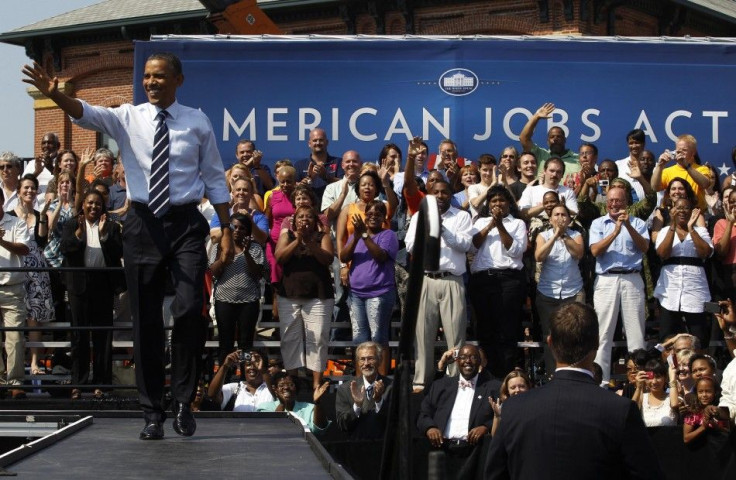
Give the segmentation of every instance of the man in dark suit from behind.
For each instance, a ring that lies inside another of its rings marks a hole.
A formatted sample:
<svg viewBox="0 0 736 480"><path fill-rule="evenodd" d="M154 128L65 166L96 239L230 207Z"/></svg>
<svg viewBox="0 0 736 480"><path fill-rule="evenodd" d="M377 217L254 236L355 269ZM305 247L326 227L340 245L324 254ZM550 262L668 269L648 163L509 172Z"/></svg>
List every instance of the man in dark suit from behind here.
<svg viewBox="0 0 736 480"><path fill-rule="evenodd" d="M377 366L382 356L382 347L377 343L369 341L359 344L355 352L355 360L358 372L362 374L351 381L346 381L339 386L336 392L336 410L337 424L340 430L348 432L353 439L382 439L385 431L388 408L387 402L391 385L391 379L378 375Z"/></svg>
<svg viewBox="0 0 736 480"><path fill-rule="evenodd" d="M636 403L597 386L592 375L593 364L599 341L597 317L592 307L579 303L562 306L553 316L547 341L557 362L557 368L552 380L544 386L511 398L503 405L502 416L497 432L493 439L485 468L485 479L619 479L623 478L650 479L664 479L663 474Z"/></svg>
<svg viewBox="0 0 736 480"><path fill-rule="evenodd" d="M456 360L460 374L456 377L447 376L433 382L422 403L417 423L418 430L427 437L432 447L443 450L446 455L448 478L465 478L474 477L480 451L477 447L485 435L489 434L493 420L493 415L488 398L498 398L501 383L487 372L480 372L481 357L477 346L466 344L459 349Z"/></svg>

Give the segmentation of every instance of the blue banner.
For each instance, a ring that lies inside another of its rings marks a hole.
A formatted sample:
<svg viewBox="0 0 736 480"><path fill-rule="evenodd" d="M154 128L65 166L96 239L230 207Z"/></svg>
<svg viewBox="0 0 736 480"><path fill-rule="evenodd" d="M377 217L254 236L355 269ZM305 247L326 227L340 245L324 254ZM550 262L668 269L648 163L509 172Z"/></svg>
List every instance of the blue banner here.
<svg viewBox="0 0 736 480"><path fill-rule="evenodd" d="M411 136L422 135L434 153L443 137L455 140L461 156L474 160L483 152L498 155L506 145L519 147L518 136L529 117L545 102L553 102L557 108L551 119L540 121L533 139L545 147L547 129L561 125L567 134L567 146L576 152L583 141L599 146L599 160L627 158L626 132L639 127L647 133L647 148L657 156L666 149L673 149L676 136L688 132L696 137L701 160L719 168L722 174L734 172L730 153L736 142L736 44L731 42L661 41L617 41L586 38L561 40L527 38L403 39L388 37L368 39L272 39L246 40L171 38L136 43L135 102L146 101L140 84L145 58L153 52L169 51L181 56L186 80L177 97L182 104L202 109L212 121L225 165L232 165L238 139L253 139L268 164L285 157L295 160L308 156L308 132L319 125L327 131L330 154L340 157L345 150L356 149L365 161L376 159L383 145L391 141L405 150Z"/></svg>

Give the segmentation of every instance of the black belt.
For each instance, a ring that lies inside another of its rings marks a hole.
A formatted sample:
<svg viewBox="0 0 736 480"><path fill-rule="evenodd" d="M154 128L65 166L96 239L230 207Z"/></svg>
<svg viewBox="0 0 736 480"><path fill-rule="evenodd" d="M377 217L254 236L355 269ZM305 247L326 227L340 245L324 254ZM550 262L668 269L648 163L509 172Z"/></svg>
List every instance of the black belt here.
<svg viewBox="0 0 736 480"><path fill-rule="evenodd" d="M453 275L451 272L444 271L442 272L425 272L424 275L430 278L434 279L438 279L445 278L445 277Z"/></svg>
<svg viewBox="0 0 736 480"><path fill-rule="evenodd" d="M673 265L688 265L693 266L704 267L705 263L702 259L694 257L670 257L662 262L662 266Z"/></svg>
<svg viewBox="0 0 736 480"><path fill-rule="evenodd" d="M515 269L511 268L503 269L496 269L490 268L492 269L481 270L474 273L474 275L482 274L486 274L490 276L495 275L516 274L522 271L519 269Z"/></svg>
<svg viewBox="0 0 736 480"><path fill-rule="evenodd" d="M469 444L467 440L459 439L444 439L443 443L448 445L449 446L465 446L469 445Z"/></svg>
<svg viewBox="0 0 736 480"><path fill-rule="evenodd" d="M638 273L641 271L637 269L611 269L604 273L611 274L627 274Z"/></svg>
<svg viewBox="0 0 736 480"><path fill-rule="evenodd" d="M198 204L197 202L194 202L181 205L170 205L165 215L178 213L191 210L197 208ZM148 205L142 202L132 201L131 204L136 210L141 210L150 212L150 209Z"/></svg>

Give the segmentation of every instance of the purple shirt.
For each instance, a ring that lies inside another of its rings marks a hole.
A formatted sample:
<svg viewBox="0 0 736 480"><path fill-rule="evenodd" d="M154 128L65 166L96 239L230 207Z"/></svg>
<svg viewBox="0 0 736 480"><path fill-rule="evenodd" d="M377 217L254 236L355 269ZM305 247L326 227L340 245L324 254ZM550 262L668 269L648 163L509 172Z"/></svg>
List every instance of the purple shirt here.
<svg viewBox="0 0 736 480"><path fill-rule="evenodd" d="M389 255L384 263L377 262L368 251L364 241L360 240L355 247L350 270L349 277L351 291L360 298L372 298L383 294L395 288L394 274L395 270L395 261L398 250L398 240L395 232L385 229L372 237L373 241ZM348 239L348 243L352 242L353 234Z"/></svg>

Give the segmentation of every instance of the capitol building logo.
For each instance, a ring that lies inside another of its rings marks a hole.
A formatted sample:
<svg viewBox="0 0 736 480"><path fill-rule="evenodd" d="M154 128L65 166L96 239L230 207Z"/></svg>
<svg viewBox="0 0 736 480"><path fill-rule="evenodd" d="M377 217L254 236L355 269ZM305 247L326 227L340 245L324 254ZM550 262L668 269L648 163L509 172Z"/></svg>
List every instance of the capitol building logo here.
<svg viewBox="0 0 736 480"><path fill-rule="evenodd" d="M479 82L477 76L471 71L467 69L455 68L445 72L440 76L438 84L441 89L447 94L455 96L463 96L472 93L477 87Z"/></svg>

